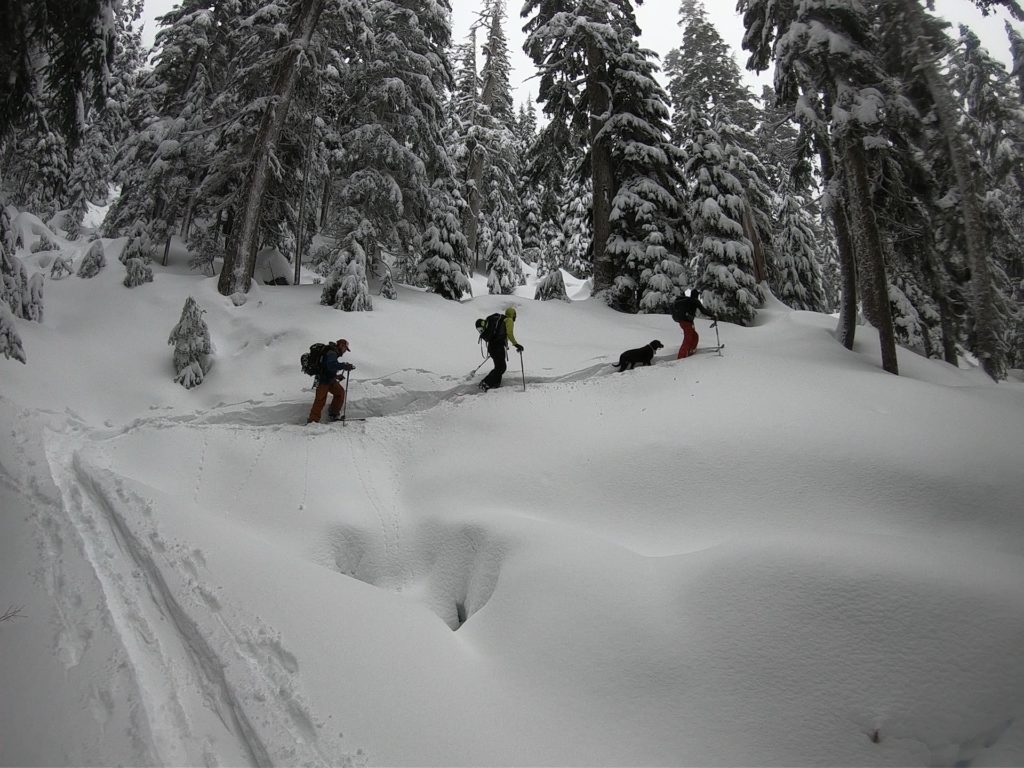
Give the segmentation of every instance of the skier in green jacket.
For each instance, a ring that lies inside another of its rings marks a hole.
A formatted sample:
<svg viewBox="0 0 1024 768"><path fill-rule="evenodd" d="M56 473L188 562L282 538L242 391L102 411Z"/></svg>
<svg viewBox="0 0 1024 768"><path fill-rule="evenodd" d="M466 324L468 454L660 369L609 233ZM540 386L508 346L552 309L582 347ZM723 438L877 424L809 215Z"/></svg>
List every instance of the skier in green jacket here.
<svg viewBox="0 0 1024 768"><path fill-rule="evenodd" d="M508 307L504 313L504 333L496 334L496 337L487 342L488 355L494 360L494 368L481 382L479 386L483 391L500 386L502 377L507 368L507 343L510 342L520 354L525 349L516 339L514 333L514 325L516 317L516 311L514 307Z"/></svg>

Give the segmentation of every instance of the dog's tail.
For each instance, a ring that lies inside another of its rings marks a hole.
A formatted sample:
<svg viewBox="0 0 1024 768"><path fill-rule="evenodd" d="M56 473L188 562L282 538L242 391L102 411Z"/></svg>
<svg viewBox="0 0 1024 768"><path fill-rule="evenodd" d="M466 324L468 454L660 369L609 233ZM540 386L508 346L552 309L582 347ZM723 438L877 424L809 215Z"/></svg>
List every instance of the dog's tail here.
<svg viewBox="0 0 1024 768"><path fill-rule="evenodd" d="M622 365L618 362L613 362L609 364L614 367L618 368Z"/></svg>

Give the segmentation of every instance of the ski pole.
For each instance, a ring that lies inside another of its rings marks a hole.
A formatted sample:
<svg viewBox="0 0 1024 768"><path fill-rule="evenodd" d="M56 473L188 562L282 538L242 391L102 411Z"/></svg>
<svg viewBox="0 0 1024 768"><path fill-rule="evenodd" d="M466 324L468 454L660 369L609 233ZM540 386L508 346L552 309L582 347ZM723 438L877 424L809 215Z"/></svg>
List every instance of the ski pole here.
<svg viewBox="0 0 1024 768"><path fill-rule="evenodd" d="M483 366L490 358L486 356L479 365L469 374L469 378L475 375L479 368Z"/></svg>
<svg viewBox="0 0 1024 768"><path fill-rule="evenodd" d="M520 348L519 354L521 361L521 369L522 375L523 391L526 392L525 369L523 359L523 354Z"/></svg>
<svg viewBox="0 0 1024 768"><path fill-rule="evenodd" d="M717 352L718 356L722 356L721 350L722 346L720 340L718 328L718 323L717 319L712 323L712 327L716 330L716 342Z"/></svg>
<svg viewBox="0 0 1024 768"><path fill-rule="evenodd" d="M343 409L341 419L344 425L346 417L349 398L350 389L351 369L346 372L346 377L345 398L343 404Z"/></svg>

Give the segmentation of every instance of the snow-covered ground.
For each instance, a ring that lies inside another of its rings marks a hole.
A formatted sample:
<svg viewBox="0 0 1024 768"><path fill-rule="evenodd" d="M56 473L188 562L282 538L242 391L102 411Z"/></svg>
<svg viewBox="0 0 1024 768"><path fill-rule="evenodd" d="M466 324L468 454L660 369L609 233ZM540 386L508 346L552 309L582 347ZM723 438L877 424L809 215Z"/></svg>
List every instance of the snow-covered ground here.
<svg viewBox="0 0 1024 768"><path fill-rule="evenodd" d="M216 292L215 280L190 273L180 252L143 287L124 289L117 241L106 241L108 266L97 278L46 281L44 323L17 322L29 365L0 359L0 608L22 608L0 628L0 765L1022 765L1024 755L1024 387L900 352L900 378L880 370L876 334L862 326L854 353L833 340L834 319L770 304L755 328L720 327L724 350L676 362L680 330L667 316L624 316L595 301L544 302L485 294L458 304L406 287L397 302L375 297L373 313L343 313L318 305L319 286L255 287L240 308ZM354 370L347 413L367 421L303 426L313 394L297 363L310 342L347 337ZM524 368L514 353L502 389L479 395L467 374L481 361L473 320L516 305ZM168 336L190 294L204 310L217 353L205 383L189 391L174 383ZM619 374L608 363L655 338L665 343L653 366ZM20 251L30 270L47 269L51 256ZM704 347L716 340L707 320L697 320Z"/></svg>

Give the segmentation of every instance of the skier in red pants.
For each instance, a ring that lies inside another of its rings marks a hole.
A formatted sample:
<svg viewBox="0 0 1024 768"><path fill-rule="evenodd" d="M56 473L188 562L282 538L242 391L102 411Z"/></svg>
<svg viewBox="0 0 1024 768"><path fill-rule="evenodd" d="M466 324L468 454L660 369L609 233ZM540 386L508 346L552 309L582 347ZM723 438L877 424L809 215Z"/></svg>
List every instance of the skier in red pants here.
<svg viewBox="0 0 1024 768"><path fill-rule="evenodd" d="M695 288L686 290L675 302L672 311L672 317L674 321L678 322L683 332L683 340L676 359L681 359L689 356L695 352L699 341L699 336L693 324L694 316L698 310L709 318L714 319L710 312L702 305L699 299L699 290Z"/></svg>

